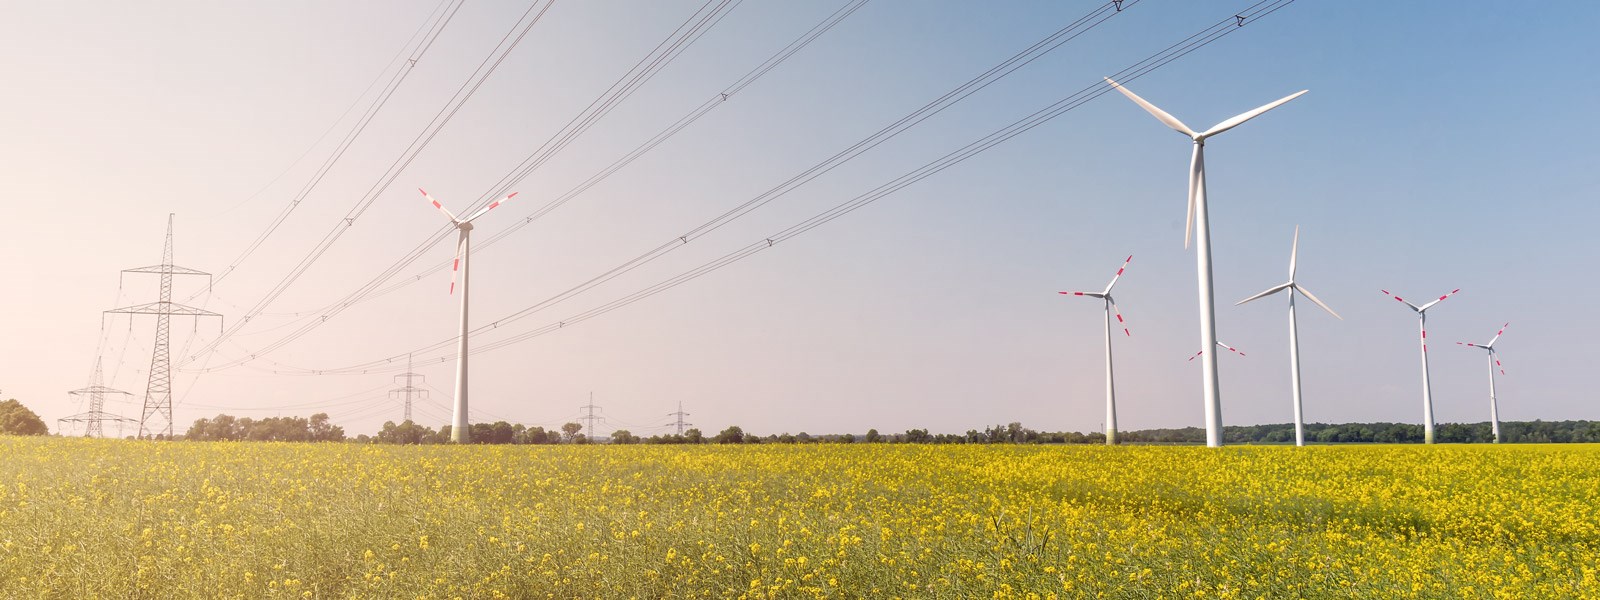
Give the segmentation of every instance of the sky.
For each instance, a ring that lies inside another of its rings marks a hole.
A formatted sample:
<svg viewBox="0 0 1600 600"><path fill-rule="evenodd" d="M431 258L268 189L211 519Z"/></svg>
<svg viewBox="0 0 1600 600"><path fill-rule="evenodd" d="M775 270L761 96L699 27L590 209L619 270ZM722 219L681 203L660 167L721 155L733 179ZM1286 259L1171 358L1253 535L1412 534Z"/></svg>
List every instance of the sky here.
<svg viewBox="0 0 1600 600"><path fill-rule="evenodd" d="M394 360L363 372L344 368L411 354L431 393L413 406L419 423L447 424L454 380L453 346L459 307L445 270L454 242L425 245L448 223L416 193L422 187L458 213L484 196L706 4L558 0L393 180L385 175L531 7L527 2L464 1L413 65L406 63L451 1L330 2L6 3L0 140L9 227L0 244L10 284L0 302L0 397L19 399L49 423L89 407L66 392L86 385L98 358L108 385L133 393L106 410L137 419L149 376L155 318L104 314L107 309L156 301L157 277L119 271L159 263L168 213L175 214L176 264L226 277L177 277L173 300L222 314L223 319L173 318L175 428L221 413L260 418L327 412L353 436L402 418ZM1311 92L1207 143L1219 339L1246 353L1219 357L1225 424L1290 422L1286 301L1280 296L1237 307L1232 303L1285 280L1293 228L1300 226L1299 280L1344 317L1299 305L1306 420L1313 422L1422 421L1416 316L1378 290L1421 300L1462 289L1429 313L1430 365L1439 422L1482 422L1489 417L1485 357L1452 342L1485 342L1507 321L1498 388L1502 420L1597 419L1590 343L1600 332L1594 310L1596 158L1600 6L1584 3L1392 3L1298 0L1127 85L1197 129L1305 88ZM1117 94L1106 95L837 219L725 267L619 309L471 357L472 419L558 427L594 398L601 432L665 433L680 402L691 424L711 433L733 424L758 434L971 429L1017 421L1037 430L1099 431L1104 414L1103 333L1099 303L1056 292L1100 289L1129 254L1134 257L1115 294L1133 336L1114 339L1120 430L1202 425L1195 266L1182 232L1189 143ZM706 103L847 2L738 2L672 61L515 185L518 197L476 221L470 308L474 327L501 320L671 241L808 169L1101 6L1093 2L962 3L874 0L646 154L493 245L485 244ZM470 338L476 347L541 329L688 271L848 201L1251 7L1251 1L1130 0L1107 20L958 103L763 206L602 285ZM411 282L328 315L325 311L421 245L426 251L387 282ZM400 84L320 178L317 173L399 74ZM316 259L265 305L251 311L314 253ZM310 321L318 325L284 344L275 343ZM292 205L257 250L243 254Z"/></svg>

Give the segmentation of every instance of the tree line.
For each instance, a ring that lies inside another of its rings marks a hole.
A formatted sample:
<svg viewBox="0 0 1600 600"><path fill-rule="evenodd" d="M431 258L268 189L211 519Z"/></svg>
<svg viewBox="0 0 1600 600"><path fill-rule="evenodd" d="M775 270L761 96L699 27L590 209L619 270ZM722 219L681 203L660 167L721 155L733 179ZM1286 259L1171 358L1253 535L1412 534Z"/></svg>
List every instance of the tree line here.
<svg viewBox="0 0 1600 600"><path fill-rule="evenodd" d="M752 434L735 424L710 437L697 428L678 433L642 437L620 429L603 439L589 439L579 423L569 422L554 430L501 421L471 424L471 442L477 444L702 444L907 443L930 444L1104 444L1103 433L1037 431L1015 422L956 433L931 433L925 428L885 434L871 428L864 434ZM306 417L291 416L255 419L224 414L196 420L181 439L200 441L344 442L418 445L449 443L451 426L433 428L410 421L385 423L377 434L348 437L342 427L332 424L326 412ZM1425 437L1422 425L1380 422L1336 424L1306 423L1306 441L1314 443L1422 443ZM1502 421L1502 440L1508 443L1600 443L1600 421L1576 420L1554 421ZM1223 439L1226 444L1291 444L1295 436L1292 423L1223 427ZM48 435L46 425L37 415L13 399L0 402L0 435ZM1138 444L1204 444L1204 428L1184 428L1119 431L1120 442ZM1441 424L1436 427L1436 441L1443 443L1492 443L1493 437L1489 422Z"/></svg>

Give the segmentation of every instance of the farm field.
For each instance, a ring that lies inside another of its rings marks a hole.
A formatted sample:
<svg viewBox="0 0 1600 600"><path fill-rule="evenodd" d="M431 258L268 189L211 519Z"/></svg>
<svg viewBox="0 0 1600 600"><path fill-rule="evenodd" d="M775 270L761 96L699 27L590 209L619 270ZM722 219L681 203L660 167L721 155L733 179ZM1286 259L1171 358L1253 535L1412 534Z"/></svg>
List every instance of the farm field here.
<svg viewBox="0 0 1600 600"><path fill-rule="evenodd" d="M1140 598L1600 598L1600 445L1269 447L1081 447L985 445L537 446L404 447L345 444L172 443L0 437L0 597L121 598Z"/></svg>

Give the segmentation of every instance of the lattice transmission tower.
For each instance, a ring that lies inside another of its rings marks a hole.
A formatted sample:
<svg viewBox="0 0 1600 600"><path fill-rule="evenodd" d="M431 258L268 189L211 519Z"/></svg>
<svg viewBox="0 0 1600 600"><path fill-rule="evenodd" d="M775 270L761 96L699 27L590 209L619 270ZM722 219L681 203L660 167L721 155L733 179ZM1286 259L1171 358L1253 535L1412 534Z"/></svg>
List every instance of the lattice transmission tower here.
<svg viewBox="0 0 1600 600"><path fill-rule="evenodd" d="M604 417L597 415L596 410L602 408L595 405L593 401L593 392L591 392L588 405L578 407L586 412L580 418L580 420L587 420L588 424L586 429L588 438L591 443L597 441L596 421L604 421Z"/></svg>
<svg viewBox="0 0 1600 600"><path fill-rule="evenodd" d="M427 400L429 391L415 386L417 382L425 383L425 376L411 372L411 363L409 355L407 372L394 376L394 382L403 386L389 390L390 398L402 398L404 405L404 422L412 422L412 408L414 399Z"/></svg>
<svg viewBox="0 0 1600 600"><path fill-rule="evenodd" d="M678 410L672 413L668 413L668 416L676 416L676 422L670 425L676 425L676 433L678 436L682 436L687 426L691 426L694 424L685 422L683 418L691 413L687 413L682 410L682 402L678 401Z"/></svg>
<svg viewBox="0 0 1600 600"><path fill-rule="evenodd" d="M103 374L100 360L98 357L88 387L70 391L67 394L74 396L89 396L89 411L58 419L58 430L62 430L69 424L84 424L84 437L103 437L103 423L108 422L114 423L117 428L117 437L121 437L122 426L138 422L133 419L105 412L104 408L105 396L109 394L119 394L132 397L131 393L103 386Z"/></svg>
<svg viewBox="0 0 1600 600"><path fill-rule="evenodd" d="M139 422L139 438L148 438L160 433L170 440L173 430L170 342L170 322L172 316L194 316L197 324L200 317L222 317L220 314L172 302L172 283L174 275L198 275L207 277L209 287L211 274L173 264L173 225L174 215L169 213L161 264L125 270L121 273L146 273L159 275L159 298L157 302L108 310L107 314L156 315L156 335L144 404Z"/></svg>

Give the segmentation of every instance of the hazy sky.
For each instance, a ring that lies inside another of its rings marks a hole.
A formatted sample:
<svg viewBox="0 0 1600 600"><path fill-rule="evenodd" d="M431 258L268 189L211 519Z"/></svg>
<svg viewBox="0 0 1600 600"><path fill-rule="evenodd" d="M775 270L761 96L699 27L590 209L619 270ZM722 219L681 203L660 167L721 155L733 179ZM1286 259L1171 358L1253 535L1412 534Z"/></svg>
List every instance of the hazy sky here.
<svg viewBox="0 0 1600 600"><path fill-rule="evenodd" d="M1225 424L1290 421L1285 301L1233 302L1285 280L1292 228L1301 225L1300 280L1346 318L1302 308L1300 330L1307 421L1421 421L1415 315L1377 290L1421 299L1463 289L1430 313L1431 367L1440 422L1488 419L1484 357L1452 342L1485 341L1506 321L1499 409L1504 420L1594 419L1594 272L1600 80L1600 5L1584 4L1299 1L1128 86L1198 129L1303 88L1311 93L1210 142L1208 157L1220 339L1248 353L1220 357ZM1101 288L1127 254L1135 257L1116 294L1134 337L1116 339L1120 428L1201 426L1197 320L1194 255L1183 248L1184 187L1190 144L1114 93L833 222L680 287L582 323L473 357L473 418L555 426L574 419L592 391L610 430L662 433L679 401L703 430L737 424L752 432L960 431L1017 420L1034 429L1098 430L1104 410L1100 305L1056 291ZM149 371L154 317L101 317L104 309L155 301L156 277L118 271L158 263L167 213L176 213L177 264L220 275L295 197L400 67L439 0L365 2L187 3L2 3L0 151L9 228L0 241L8 272L0 329L0 397L17 397L49 422L88 408L65 393L86 384L100 346L109 384L136 395L107 409L137 418ZM175 377L177 429L218 412L257 417L328 412L353 435L401 418L390 371L316 376L276 374L363 364L451 338L458 309L444 272L352 306L290 343L237 367L201 371L257 353L374 277L444 224L414 190L420 186L462 211L591 103L703 4L560 0L435 138L303 276L213 353L197 353L219 335L217 322L173 319L174 355L194 356ZM1093 2L924 2L872 0L833 30L654 150L503 241L473 254L475 326L531 306L681 235L829 157L1099 6ZM580 314L766 237L916 168L1251 6L1251 2L1145 0L965 101L776 201L627 275L472 340L480 346ZM176 298L224 314L230 328L335 229L527 10L527 3L468 0L357 140L273 235L207 294L203 278L178 278ZM477 222L479 244L590 177L716 94L845 3L749 0L518 186L518 198ZM416 355L433 397L415 407L418 421L446 424L454 364L445 349ZM392 281L413 279L454 252L439 243Z"/></svg>

